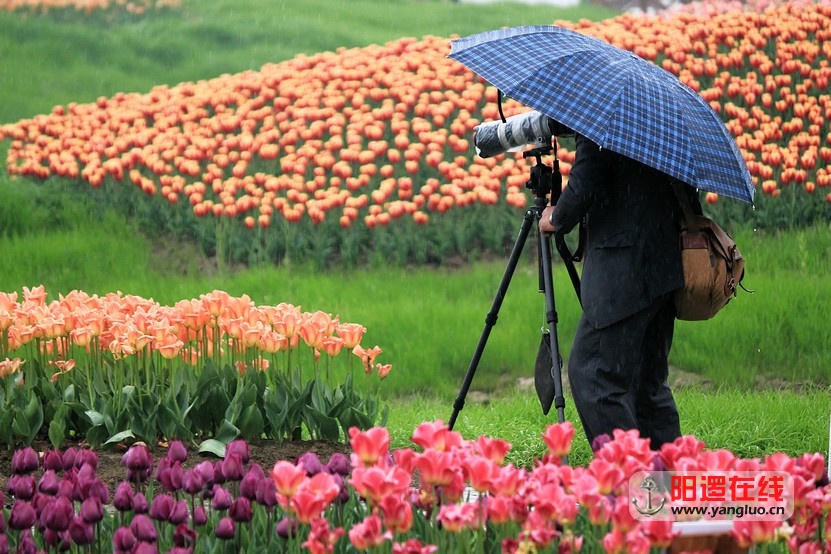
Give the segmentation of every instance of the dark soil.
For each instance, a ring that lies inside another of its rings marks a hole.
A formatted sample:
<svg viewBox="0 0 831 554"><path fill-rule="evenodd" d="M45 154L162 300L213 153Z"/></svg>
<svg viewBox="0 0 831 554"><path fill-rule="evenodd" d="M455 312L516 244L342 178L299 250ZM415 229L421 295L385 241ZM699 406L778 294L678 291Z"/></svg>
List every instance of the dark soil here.
<svg viewBox="0 0 831 554"><path fill-rule="evenodd" d="M351 449L348 444L323 441L296 441L280 443L273 441L262 440L249 442L250 464L258 463L267 474L277 461L284 460L293 462L300 456L308 452L314 452L325 465L332 453L339 452L348 455ZM96 473L108 487L111 496L119 483L126 478L126 470L121 464L121 459L127 448L121 445L117 448L97 449L98 459L98 468ZM0 490L7 505L10 501L6 485L11 472L12 451L3 448L0 452ZM205 460L218 460L214 455L200 454L194 449L189 449L189 455L183 467L191 467ZM155 467L167 451L164 447L156 445L150 447ZM47 442L35 442L32 446L41 456L52 448ZM43 472L39 471L35 475L37 480ZM74 448L85 448L82 444Z"/></svg>

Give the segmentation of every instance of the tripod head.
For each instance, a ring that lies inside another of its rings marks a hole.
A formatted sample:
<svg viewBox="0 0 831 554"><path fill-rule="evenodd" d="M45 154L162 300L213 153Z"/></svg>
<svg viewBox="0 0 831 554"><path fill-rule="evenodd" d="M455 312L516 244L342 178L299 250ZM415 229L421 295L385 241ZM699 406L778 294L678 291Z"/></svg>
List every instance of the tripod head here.
<svg viewBox="0 0 831 554"><path fill-rule="evenodd" d="M534 158L535 162L530 171L531 175L529 181L526 182L526 187L534 193L535 197L535 205L544 207L548 202L548 195L551 194L551 204L554 205L559 199L562 189L562 176L559 170L559 162L555 153L552 167L542 162L542 156L554 153L554 146L548 145L529 150L523 153L523 159Z"/></svg>

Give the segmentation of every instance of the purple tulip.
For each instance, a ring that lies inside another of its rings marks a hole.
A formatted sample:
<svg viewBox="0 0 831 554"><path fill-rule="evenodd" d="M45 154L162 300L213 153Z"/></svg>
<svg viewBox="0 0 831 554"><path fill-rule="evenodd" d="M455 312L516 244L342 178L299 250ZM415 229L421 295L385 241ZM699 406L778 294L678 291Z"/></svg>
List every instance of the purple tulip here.
<svg viewBox="0 0 831 554"><path fill-rule="evenodd" d="M99 498L95 497L90 497L82 502L80 510L80 515L83 520L88 523L96 523L102 520L104 516L103 504Z"/></svg>
<svg viewBox="0 0 831 554"><path fill-rule="evenodd" d="M298 520L294 518L283 518L275 527L275 533L280 537L284 539L292 538L298 535L297 534L299 524Z"/></svg>
<svg viewBox="0 0 831 554"><path fill-rule="evenodd" d="M317 454L313 452L306 452L298 458L296 463L304 468L308 476L313 476L322 471L323 467Z"/></svg>
<svg viewBox="0 0 831 554"><path fill-rule="evenodd" d="M46 452L44 456L43 463L43 468L46 470L62 471L64 469L63 462L63 456L60 450L54 450L54 449Z"/></svg>
<svg viewBox="0 0 831 554"><path fill-rule="evenodd" d="M67 532L61 532L47 528L42 533L42 540L55 551L64 551L69 549L70 545L70 539Z"/></svg>
<svg viewBox="0 0 831 554"><path fill-rule="evenodd" d="M182 487L184 471L180 462L176 461L163 469L162 468L161 462L159 466L159 472L157 472L157 478L165 491L173 493L179 491Z"/></svg>
<svg viewBox="0 0 831 554"><path fill-rule="evenodd" d="M138 514L142 514L147 513L149 507L148 502L144 494L139 492L133 496L132 507L132 511Z"/></svg>
<svg viewBox="0 0 831 554"><path fill-rule="evenodd" d="M80 546L92 544L94 537L94 527L91 522L84 521L83 517L75 516L70 524L68 532L70 538L73 543Z"/></svg>
<svg viewBox="0 0 831 554"><path fill-rule="evenodd" d="M35 554L38 552L38 548L32 537L29 529L25 529L22 533L19 540L17 550L14 552L17 554Z"/></svg>
<svg viewBox="0 0 831 554"><path fill-rule="evenodd" d="M226 478L224 474L224 460L217 460L214 464L214 478L213 480L215 484L223 484L226 482Z"/></svg>
<svg viewBox="0 0 831 554"><path fill-rule="evenodd" d="M109 499L109 493L107 485L98 477L89 478L79 479L79 486L81 494L83 500L91 498L96 498L102 503L107 503Z"/></svg>
<svg viewBox="0 0 831 554"><path fill-rule="evenodd" d="M121 465L125 467L129 470L138 471L138 472L145 471L152 469L153 463L152 457L149 448L143 444L135 444L129 448L127 452L121 457ZM64 455L66 458L66 453Z"/></svg>
<svg viewBox="0 0 831 554"><path fill-rule="evenodd" d="M173 542L177 547L184 548L193 546L196 540L196 532L185 524L179 524L174 531L173 536Z"/></svg>
<svg viewBox="0 0 831 554"><path fill-rule="evenodd" d="M57 497L50 505L46 506L41 514L42 522L46 528L56 531L66 531L68 528L74 513L72 502L66 497Z"/></svg>
<svg viewBox="0 0 831 554"><path fill-rule="evenodd" d="M30 503L26 501L15 501L12 506L9 517L8 524L9 527L16 530L30 529L34 525L37 515L34 506Z"/></svg>
<svg viewBox="0 0 831 554"><path fill-rule="evenodd" d="M212 502L212 508L215 510L226 510L230 507L232 500L231 494L225 489L218 485L214 485L214 494Z"/></svg>
<svg viewBox="0 0 831 554"><path fill-rule="evenodd" d="M193 511L192 518L194 526L200 526L205 525L207 521L207 517L205 509L203 505L200 504L195 506Z"/></svg>
<svg viewBox="0 0 831 554"><path fill-rule="evenodd" d="M52 496L56 495L60 486L59 480L55 471L51 469L44 471L44 472L37 484L37 490L43 494L46 494Z"/></svg>
<svg viewBox="0 0 831 554"><path fill-rule="evenodd" d="M12 456L11 467L11 473L21 475L31 473L39 468L39 459L37 454L32 447L25 447L14 452Z"/></svg>
<svg viewBox="0 0 831 554"><path fill-rule="evenodd" d="M183 442L179 440L173 440L169 445L167 455L167 457L171 459L171 461L177 461L183 463L187 460L188 453L187 449Z"/></svg>
<svg viewBox="0 0 831 554"><path fill-rule="evenodd" d="M131 552L137 541L136 537L129 527L120 527L113 533L113 548L115 553L126 553Z"/></svg>
<svg viewBox="0 0 831 554"><path fill-rule="evenodd" d="M130 529L137 540L144 542L155 542L157 539L157 532L152 520L147 516L143 514L137 514L130 523Z"/></svg>
<svg viewBox="0 0 831 554"><path fill-rule="evenodd" d="M128 482L124 481L117 486L113 497L113 504L116 509L121 512L132 511L132 504L134 493L132 486Z"/></svg>
<svg viewBox="0 0 831 554"><path fill-rule="evenodd" d="M77 449L74 447L68 447L63 453L63 469L68 470L74 468L75 460L77 453Z"/></svg>
<svg viewBox="0 0 831 554"><path fill-rule="evenodd" d="M347 487L343 477L339 474L332 474L332 479L339 488L338 494L333 501L334 503L339 504L345 504L349 499L349 491Z"/></svg>
<svg viewBox="0 0 831 554"><path fill-rule="evenodd" d="M209 461L205 461L196 465L193 469L195 473L199 475L203 481L204 485L209 488L212 488L214 481L214 464Z"/></svg>
<svg viewBox="0 0 831 554"><path fill-rule="evenodd" d="M239 456L242 464L244 465L248 463L250 459L249 446L245 440L233 440L226 445L226 459L231 453Z"/></svg>
<svg viewBox="0 0 831 554"><path fill-rule="evenodd" d="M244 497L250 500L254 500L256 497L257 491L261 485L261 482L265 481L265 477L258 475L256 471L249 470L242 479L239 484L239 494Z"/></svg>
<svg viewBox="0 0 831 554"><path fill-rule="evenodd" d="M184 500L180 500L174 505L168 518L169 522L174 525L178 525L187 522L189 516L189 512L187 504Z"/></svg>
<svg viewBox="0 0 831 554"><path fill-rule="evenodd" d="M89 465L93 471L97 470L99 461L98 454L96 451L89 449L80 449L77 453L74 462L75 468L81 469L85 465Z"/></svg>
<svg viewBox="0 0 831 554"><path fill-rule="evenodd" d="M3 511L4 510L0 509L0 538L4 535L6 531L6 522ZM2 494L0 494L0 506L4 505L3 503ZM0 549L0 554L2 554L2 549Z"/></svg>
<svg viewBox="0 0 831 554"><path fill-rule="evenodd" d="M151 505L149 514L151 518L160 521L165 521L169 518L175 502L174 498L171 496L166 494L162 494L154 497Z"/></svg>
<svg viewBox="0 0 831 554"><path fill-rule="evenodd" d="M228 514L235 522L247 522L251 521L252 515L252 508L249 499L244 497L237 497L232 503L228 510Z"/></svg>
<svg viewBox="0 0 831 554"><path fill-rule="evenodd" d="M139 542L133 550L131 554L158 554L158 549L156 545L148 542Z"/></svg>
<svg viewBox="0 0 831 554"><path fill-rule="evenodd" d="M215 532L216 537L223 540L229 540L234 538L235 532L235 524L233 520L229 517L224 517L220 519L217 525Z"/></svg>
<svg viewBox="0 0 831 554"><path fill-rule="evenodd" d="M244 475L244 465L241 456L235 453L227 454L222 464L222 473L226 480L227 481L240 481Z"/></svg>
<svg viewBox="0 0 831 554"><path fill-rule="evenodd" d="M6 534L0 534L0 554L9 554L10 550L9 548L8 539L5 535Z"/></svg>
<svg viewBox="0 0 831 554"><path fill-rule="evenodd" d="M330 473L340 475L344 477L348 476L351 468L349 459L345 454L338 452L334 452L330 457L326 465L326 470Z"/></svg>
<svg viewBox="0 0 831 554"><path fill-rule="evenodd" d="M261 482L256 492L256 502L267 508L271 508L277 504L276 485L272 479L263 479Z"/></svg>
<svg viewBox="0 0 831 554"><path fill-rule="evenodd" d="M7 484L7 489L16 499L21 500L28 501L32 499L36 491L36 485L34 477L30 475L15 474L11 476Z"/></svg>
<svg viewBox="0 0 831 554"><path fill-rule="evenodd" d="M205 486L205 482L199 473L193 469L190 469L185 471L182 477L182 488L188 495L194 496L202 492Z"/></svg>

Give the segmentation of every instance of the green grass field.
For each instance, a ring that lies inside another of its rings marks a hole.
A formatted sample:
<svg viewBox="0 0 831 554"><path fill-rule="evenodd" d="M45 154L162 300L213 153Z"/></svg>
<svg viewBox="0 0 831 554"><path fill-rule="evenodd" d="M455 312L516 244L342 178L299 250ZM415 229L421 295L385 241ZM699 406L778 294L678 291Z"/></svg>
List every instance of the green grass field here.
<svg viewBox="0 0 831 554"><path fill-rule="evenodd" d="M367 342L384 348L383 361L395 367L382 390L398 400L389 425L399 433L411 431L419 420L448 418L507 260L500 257L455 267L362 268L321 272L310 267L252 268L219 273L193 246L141 235L133 224L67 192L68 182L36 183L0 178L0 290L11 291L44 283L52 298L74 289L101 294L118 290L170 304L217 288L264 303L290 302L309 310L322 310L368 327ZM404 36L467 34L501 26L580 18L602 19L613 13L596 7L564 10L515 4L469 5L441 2L377 1L185 1L181 12L156 14L142 19L68 16L25 17L0 12L0 122L10 122L50 110L54 105L89 101L121 91L145 91L159 84L206 79L227 72L237 72L305 53L384 42ZM827 277L831 272L831 227L826 224L776 235L735 228L736 239L748 263L745 285L756 293L742 293L714 321L678 324L671 361L673 365L712 384L713 389L685 388L678 396L686 429L711 444L754 456L777 449L793 453L827 449L829 408L829 343ZM534 257L529 253L520 264L474 380L473 389L498 394L487 403L471 401L460 417L459 428L467 434L487 434L511 437L519 456L533 455L545 422L532 391L511 394L517 381L532 374L543 310ZM566 358L580 310L564 270L558 265L555 273L560 341ZM804 392L777 392L778 384L811 382L819 386Z"/></svg>

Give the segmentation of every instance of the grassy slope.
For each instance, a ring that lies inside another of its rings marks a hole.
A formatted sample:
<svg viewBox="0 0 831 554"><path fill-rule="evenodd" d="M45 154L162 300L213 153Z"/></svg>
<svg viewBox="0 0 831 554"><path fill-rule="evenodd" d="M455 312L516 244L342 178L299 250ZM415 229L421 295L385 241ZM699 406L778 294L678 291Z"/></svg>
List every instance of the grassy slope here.
<svg viewBox="0 0 831 554"><path fill-rule="evenodd" d="M477 5L431 1L421 2L384 0L183 0L180 12L166 12L135 20L124 18L58 16L34 18L0 12L0 100L0 123L13 121L50 110L54 105L90 101L122 91L148 91L152 86L213 78L224 73L234 73L291 58L300 53L312 53L383 43L403 37L464 35L500 27L580 18L602 19L614 13L600 7L560 9L547 6L528 6L507 2Z"/></svg>

